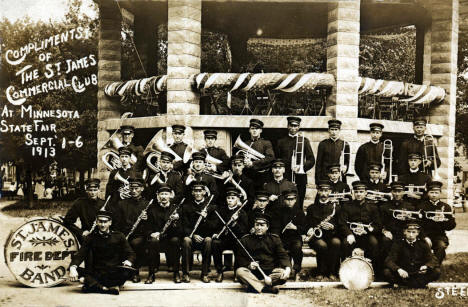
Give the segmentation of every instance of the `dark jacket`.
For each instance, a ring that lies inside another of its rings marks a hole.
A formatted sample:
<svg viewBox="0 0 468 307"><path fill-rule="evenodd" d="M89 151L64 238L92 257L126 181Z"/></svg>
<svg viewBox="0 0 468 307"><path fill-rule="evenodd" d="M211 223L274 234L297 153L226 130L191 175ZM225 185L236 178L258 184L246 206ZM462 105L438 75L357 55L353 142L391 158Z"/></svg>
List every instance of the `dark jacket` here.
<svg viewBox="0 0 468 307"><path fill-rule="evenodd" d="M182 216L182 220L183 232L185 236L189 236L192 232L196 223L200 216L200 212L205 208L210 198L206 197L202 203L198 204L191 198L189 199L183 204L181 218ZM211 237L217 227L218 219L214 212L217 207L213 200L208 207L207 212L208 213L207 217L202 219L197 229L194 234L198 234L202 237Z"/></svg>
<svg viewBox="0 0 468 307"><path fill-rule="evenodd" d="M416 139L414 135L407 139L401 144L398 158L399 160L399 171L398 175L402 176L401 175L409 173L408 156L411 153L419 153L423 158L425 155L425 149L424 142ZM435 147L435 154L438 168L441 164L441 163L436 146ZM433 164L430 168L433 169ZM419 167L422 168L422 166Z"/></svg>
<svg viewBox="0 0 468 307"><path fill-rule="evenodd" d="M379 207L380 214L383 228L391 232L394 238L402 238L404 228L405 228L407 221L403 221L398 219L394 217L394 212L391 210L402 210L417 211L415 206L409 202L405 200L398 201L394 200L391 200L386 202Z"/></svg>
<svg viewBox="0 0 468 307"><path fill-rule="evenodd" d="M355 160L355 171L360 180L365 182L369 180L369 165L372 163L380 163L382 159L383 146L383 142L380 141L376 144L369 142L362 144L358 149Z"/></svg>
<svg viewBox="0 0 468 307"><path fill-rule="evenodd" d="M296 185L284 177L279 183L274 180L267 182L264 185L264 190L268 192L271 195L275 195L279 196L278 199L270 203L270 205L274 207L278 207L283 204L283 194L282 196L283 191L289 190L292 189L296 189Z"/></svg>
<svg viewBox="0 0 468 307"><path fill-rule="evenodd" d="M275 159L275 155L272 144L269 140L266 140L262 138L258 138L260 139L253 141L250 139L244 142L249 146L256 151L264 155L265 158L257 160L253 160L252 171L256 172L267 169L270 167L271 162Z"/></svg>
<svg viewBox="0 0 468 307"><path fill-rule="evenodd" d="M240 238L249 232L248 223L248 217L245 211L241 209L238 214L239 217L235 223L231 223L229 227L235 234L239 238ZM223 206L218 206L216 210L226 223L228 223L232 216L238 209L238 207L232 210L228 208L227 204L221 205ZM228 229L225 229L222 235L221 234L221 239L235 240L231 233ZM216 218L218 221L215 228L213 233L219 234L219 232L223 229L224 225L219 219L215 213Z"/></svg>
<svg viewBox="0 0 468 307"><path fill-rule="evenodd" d="M328 165L336 164L340 164L340 159L344 144L344 141L340 139L334 141L329 138L320 142L318 148L316 168L315 177L315 182L318 182L320 180L328 180L327 172ZM349 159L347 162L345 159L345 165L349 166ZM350 157L345 156L346 159Z"/></svg>
<svg viewBox="0 0 468 307"><path fill-rule="evenodd" d="M453 212L452 208L447 204L443 202L438 201L436 205L433 204L428 200L421 202L418 208L422 210L423 217L422 222L422 229L421 236L424 237L436 238L437 237L446 237L446 233L444 232L454 229L456 226L455 218L452 215L451 217L447 216L448 221L440 222L436 222L430 219L426 218L426 212L434 211Z"/></svg>
<svg viewBox="0 0 468 307"><path fill-rule="evenodd" d="M94 200L90 199L86 197L87 198L80 198L75 201L72 206L67 212L63 221L64 225L68 227L76 222L79 217L81 226L82 231L91 229L95 221L97 212L103 207L104 201L100 199Z"/></svg>
<svg viewBox="0 0 468 307"><path fill-rule="evenodd" d="M142 212L148 205L149 201L143 198L137 200L132 198L130 199L126 199L119 201L116 209L114 213L113 212L114 229L128 235L133 226ZM146 231L144 226L144 222L142 219L133 233L132 236L142 236L146 235ZM150 207L156 205L154 202Z"/></svg>
<svg viewBox="0 0 468 307"><path fill-rule="evenodd" d="M271 233L276 234L280 236L282 240L288 240L301 239L301 235L305 233L305 215L302 209L296 204L291 208L284 205L280 206L277 211L275 215L271 220ZM288 229L283 232L284 227L291 221L297 228L297 230Z"/></svg>
<svg viewBox="0 0 468 307"><path fill-rule="evenodd" d="M219 147L212 147L208 148L204 148L203 151L213 157L217 159L222 161L222 163L221 164L217 166L217 172L221 172L227 171L230 167L230 159L227 155L224 149L223 149Z"/></svg>
<svg viewBox="0 0 468 307"><path fill-rule="evenodd" d="M438 260L432 252L430 246L423 240L417 238L413 244L409 244L405 239L401 239L393 243L389 254L385 260L385 266L389 268L393 271L396 271L401 268L411 274L419 271L420 267L425 265L431 269L438 268L439 266Z"/></svg>
<svg viewBox="0 0 468 307"><path fill-rule="evenodd" d="M172 170L166 174L160 173L160 177L161 181L166 183L174 192L174 200L173 198L174 203L178 203L184 196L185 190L185 184L183 183L181 174L177 171ZM148 199L155 196L161 184L158 180L154 184L150 185L151 181L155 175L154 173L151 173L151 176L149 177L148 184L149 185L147 189L145 189L145 195Z"/></svg>
<svg viewBox="0 0 468 307"><path fill-rule="evenodd" d="M305 233L311 228L317 227L320 223L326 219L331 215L333 215L328 222L334 225L334 229L330 230L326 230L322 229L323 234L330 235L335 235L338 231L338 219L340 212L340 204L334 204L329 201L327 203L323 204L319 202L317 197L315 202L307 208L307 212L305 226ZM334 208L335 212L333 214Z"/></svg>
<svg viewBox="0 0 468 307"><path fill-rule="evenodd" d="M176 208L177 204L172 204L165 208L157 204L153 204L148 210L148 220L144 223L145 231L148 237L155 232L161 232L163 228ZM171 222L164 235L168 238L175 237L180 237L183 235L183 231L181 218L180 214L181 210L180 206L178 211L179 215L179 219Z"/></svg>
<svg viewBox="0 0 468 307"><path fill-rule="evenodd" d="M278 141L276 148L276 157L280 158L284 161L286 165L285 170L285 176L290 179L292 174L291 167L292 157L293 153L296 149L296 143L297 137L292 137L288 135ZM304 147L303 152L304 162L304 171L306 172L313 168L315 164L315 157L308 139L304 137Z"/></svg>
<svg viewBox="0 0 468 307"><path fill-rule="evenodd" d="M362 204L356 200L351 201L353 202L348 203L341 208L338 222L339 224L340 231L344 237L354 233L351 231L350 226L347 222L356 222L364 224L371 224L374 230L370 233L380 234L382 229L382 225L378 208L374 205L366 201Z"/></svg>

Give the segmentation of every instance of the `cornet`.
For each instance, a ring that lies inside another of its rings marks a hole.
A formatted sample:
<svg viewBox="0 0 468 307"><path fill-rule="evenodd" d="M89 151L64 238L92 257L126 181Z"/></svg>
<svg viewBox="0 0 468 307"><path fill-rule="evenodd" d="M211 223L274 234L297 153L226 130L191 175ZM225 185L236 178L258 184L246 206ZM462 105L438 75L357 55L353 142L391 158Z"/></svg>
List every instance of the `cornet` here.
<svg viewBox="0 0 468 307"><path fill-rule="evenodd" d="M428 134L424 135L424 148L423 167L423 171L427 173L431 172L431 174L432 180L436 180L438 181L441 179L438 173L437 159L436 155L436 151L434 138L431 134ZM430 170L431 169L426 167L426 161L431 161L431 162L433 166L433 170Z"/></svg>
<svg viewBox="0 0 468 307"><path fill-rule="evenodd" d="M350 192L345 192L341 193L330 193L329 195L329 199L332 201L342 201L350 199L352 197L352 193Z"/></svg>
<svg viewBox="0 0 468 307"><path fill-rule="evenodd" d="M393 178L392 175L393 150L392 142L389 138L383 142L383 149L381 159L382 168L381 173L381 179L384 180L386 179L385 173L387 168L385 167L388 166L388 172L387 177L389 178L388 180L388 184L391 184Z"/></svg>
<svg viewBox="0 0 468 307"><path fill-rule="evenodd" d="M407 220L411 220L418 219L422 218L422 214L420 210L419 211L415 211L399 209L389 209L392 211L393 215L394 218L400 220L404 221Z"/></svg>
<svg viewBox="0 0 468 307"><path fill-rule="evenodd" d="M238 153L242 152L245 156L245 160L255 161L256 160L264 159L266 157L246 144L241 140L240 136L239 135L232 147L240 149Z"/></svg>
<svg viewBox="0 0 468 307"><path fill-rule="evenodd" d="M291 168L292 176L291 174L292 182L295 183L295 174L305 174L304 165L304 145L305 139L302 133L299 133L296 138L296 147L294 151L293 152L291 159ZM298 166L299 166L299 170L296 172L293 170Z"/></svg>
<svg viewBox="0 0 468 307"><path fill-rule="evenodd" d="M349 225L350 229L354 234L359 235L367 234L369 232L367 231L371 232L375 229L370 225L372 224L365 224L357 222L347 222Z"/></svg>
<svg viewBox="0 0 468 307"><path fill-rule="evenodd" d="M428 219L429 219L435 222L444 222L450 220L448 219L454 216L454 212L442 211L425 211L425 218Z"/></svg>
<svg viewBox="0 0 468 307"><path fill-rule="evenodd" d="M387 201L391 199L392 195L391 193L387 193L375 191L373 190L367 190L367 192L366 199L376 201Z"/></svg>

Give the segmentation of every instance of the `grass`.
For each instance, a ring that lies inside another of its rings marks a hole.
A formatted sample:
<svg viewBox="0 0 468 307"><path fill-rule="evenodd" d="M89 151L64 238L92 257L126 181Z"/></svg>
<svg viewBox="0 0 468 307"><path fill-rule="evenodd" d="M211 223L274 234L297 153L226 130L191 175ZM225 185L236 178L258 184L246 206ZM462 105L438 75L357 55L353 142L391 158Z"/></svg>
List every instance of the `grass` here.
<svg viewBox="0 0 468 307"><path fill-rule="evenodd" d="M30 209L27 201L20 200L2 209L2 213L9 216L18 217L27 217L25 218L36 216L52 216L57 214L61 215L65 215L67 211L72 205L73 201L64 201L62 200L58 201L52 200L34 201L34 208Z"/></svg>

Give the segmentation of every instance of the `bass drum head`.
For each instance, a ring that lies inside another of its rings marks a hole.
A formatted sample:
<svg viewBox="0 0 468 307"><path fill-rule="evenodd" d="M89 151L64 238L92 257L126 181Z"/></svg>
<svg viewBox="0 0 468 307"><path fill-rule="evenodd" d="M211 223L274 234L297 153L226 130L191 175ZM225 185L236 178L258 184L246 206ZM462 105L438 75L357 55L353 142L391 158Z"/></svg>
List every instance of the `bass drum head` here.
<svg viewBox="0 0 468 307"><path fill-rule="evenodd" d="M372 283L374 274L372 266L368 261L360 257L349 257L343 261L340 267L339 274L340 280L347 289L354 290L360 290L367 289Z"/></svg>

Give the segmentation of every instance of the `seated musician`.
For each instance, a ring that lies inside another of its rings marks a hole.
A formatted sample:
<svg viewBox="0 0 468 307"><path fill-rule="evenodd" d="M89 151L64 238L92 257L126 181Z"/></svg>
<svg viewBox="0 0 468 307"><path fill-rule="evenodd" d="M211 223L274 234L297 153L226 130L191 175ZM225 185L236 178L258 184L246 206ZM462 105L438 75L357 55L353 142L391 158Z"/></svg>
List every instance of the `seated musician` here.
<svg viewBox="0 0 468 307"><path fill-rule="evenodd" d="M132 248L136 253L137 257L134 265L137 271L144 262L146 245L146 233L144 223L140 223L139 220L147 220L147 215L144 211L149 202L141 196L144 188L144 181L140 174L137 174L129 179L130 193L130 198L119 201L113 213L115 224L115 229L125 234ZM141 281L139 274L138 270L131 281L137 283Z"/></svg>
<svg viewBox="0 0 468 307"><path fill-rule="evenodd" d="M119 287L123 285L125 281L131 278L134 272L131 269L132 264L135 260L135 254L123 234L117 231L111 231L112 217L110 211L99 211L97 214L97 226L98 230L90 234L88 240L85 240L79 250L73 257L70 266L70 281L77 281L79 277L84 277L84 284L82 288L82 292L98 292L115 294L119 294ZM84 268L78 267L84 261L92 264ZM87 261L90 256L93 261Z"/></svg>
<svg viewBox="0 0 468 307"><path fill-rule="evenodd" d="M382 233L381 245L382 257L386 257L391 247L393 242L400 241L403 237L403 231L406 227L407 221L412 220L412 221L421 219L418 212L413 204L404 199L404 183L399 181L395 181L391 183L392 199L382 204L379 208L383 228Z"/></svg>
<svg viewBox="0 0 468 307"><path fill-rule="evenodd" d="M302 235L305 231L305 215L303 210L297 202L298 198L298 192L295 188L289 190L283 191L283 203L275 213L271 220L271 233L278 235L280 237L284 247L292 259L293 261L293 269L291 277L294 280L298 279L302 268L303 253L302 248L303 244Z"/></svg>
<svg viewBox="0 0 468 307"><path fill-rule="evenodd" d="M341 242L338 235L338 219L340 207L338 202L334 202L330 201L329 196L332 190L329 181L320 181L318 184L318 194L315 202L307 208L306 223L307 235L306 240L311 248L316 251L317 261L317 279L321 280L324 276L328 276L332 279L336 279L339 266Z"/></svg>
<svg viewBox="0 0 468 307"><path fill-rule="evenodd" d="M446 232L455 228L456 226L453 210L449 205L441 201L440 200L442 183L438 181L434 181L427 185L428 200L423 201L417 208L422 210L423 217L422 222L422 235L432 249L440 264L445 259L446 253L445 251L449 244L449 241Z"/></svg>
<svg viewBox="0 0 468 307"><path fill-rule="evenodd" d="M385 201L389 200L389 197L379 196L373 197L372 192L368 193L371 191L382 193L389 193L387 185L383 182L381 178L382 172L382 164L378 163L371 163L369 166L369 182L366 183L368 192L367 197L368 201L375 204L375 205L379 206Z"/></svg>
<svg viewBox="0 0 468 307"><path fill-rule="evenodd" d="M426 198L425 194L427 185L431 182L431 176L421 170L422 156L418 153L410 153L408 156L409 173L399 176L399 181L403 182L407 191L405 197L415 205L419 203L421 199Z"/></svg>
<svg viewBox="0 0 468 307"><path fill-rule="evenodd" d="M297 189L296 185L284 177L285 169L285 162L281 159L277 159L272 162L271 171L273 175L273 179L268 182L264 183L264 188L270 195L270 200L272 208L275 210L283 203L283 198L282 193L287 190Z"/></svg>
<svg viewBox="0 0 468 307"><path fill-rule="evenodd" d="M206 154L218 160L222 161L222 163L216 166L216 165L211 164L207 167L209 171L214 172L222 173L228 170L230 160L225 151L225 150L220 147L215 146L217 138L217 130L204 130L205 147L203 150Z"/></svg>
<svg viewBox="0 0 468 307"><path fill-rule="evenodd" d="M438 260L432 252L428 244L423 240L418 237L420 232L420 225L414 221L408 221L403 233L403 238L395 241L392 246L388 256L385 260L385 264L384 275L386 280L396 288L400 285L412 288L425 288L428 283L437 280L441 274Z"/></svg>
<svg viewBox="0 0 468 307"><path fill-rule="evenodd" d="M235 187L229 187L226 192L226 204L218 207L217 212L228 225L235 235L240 238L248 232L248 216L242 208L240 193ZM222 254L224 250L231 250L236 251L238 247L235 239L229 230L224 225L224 223L219 222L214 232L212 239L212 250L213 258L217 274L215 281L218 282L223 282L223 271Z"/></svg>
<svg viewBox="0 0 468 307"><path fill-rule="evenodd" d="M98 198L100 183L100 179L90 179L85 182L85 189L87 197L78 198L73 204L66 214L63 220L64 225L73 232L81 244L83 241L83 237L87 237L94 226L95 228L96 215L99 210L101 210L104 205L104 201ZM78 228L75 223L79 217L81 228Z"/></svg>
<svg viewBox="0 0 468 307"><path fill-rule="evenodd" d="M248 234L240 239L241 247L237 249L236 258L239 267L236 271L236 275L240 282L248 286L247 290L258 293L278 293L280 289L276 286L286 283L291 271L291 265L288 254L284 249L281 240L277 235L269 233L270 218L268 215L260 214L256 216L254 226L255 232L252 234Z"/></svg>
<svg viewBox="0 0 468 307"><path fill-rule="evenodd" d="M187 283L191 281L189 275L191 261L193 257L192 253L194 249L199 249L202 253L202 262L201 279L205 284L210 282L208 275L211 262L212 244L212 236L219 220L213 212L216 208L213 195L209 197L207 195L206 183L202 181L194 181L189 185L193 196L184 202L181 215L183 228L184 238L182 244L182 273L183 271L182 281Z"/></svg>
<svg viewBox="0 0 468 307"><path fill-rule="evenodd" d="M340 231L343 237L342 240L343 251L346 256L350 256L354 248L358 247L364 250L366 257L371 259L374 264L378 265L379 246L377 237L380 235L382 227L378 208L373 204L366 200L367 188L366 183L359 181L352 182L354 200L341 208L339 218L339 225ZM375 272L379 271L374 267Z"/></svg>
<svg viewBox="0 0 468 307"><path fill-rule="evenodd" d="M257 190L256 193L255 201L252 208L253 209L248 212L248 217L250 233L254 233L254 226L255 216L256 216L261 213L262 214L266 214L270 216L270 217L274 215L274 209L273 211L272 206L270 203L269 196L270 196L268 192L264 190Z"/></svg>
<svg viewBox="0 0 468 307"><path fill-rule="evenodd" d="M130 161L132 153L128 147L119 147L119 157L121 165L120 167L110 172L109 178L106 187L106 199L110 194L111 198L110 209L112 210L119 200L129 197L128 192L128 178L134 175L136 171L135 170Z"/></svg>
<svg viewBox="0 0 468 307"><path fill-rule="evenodd" d="M147 229L148 239L149 274L145 284L152 284L156 278L154 274L158 271L160 262L160 251L166 250L166 260L168 265L174 272L173 279L176 284L181 282L179 270L180 256L180 246L182 234L182 225L179 217L178 210L176 210L177 203L173 201L174 192L169 185L163 183L159 187L157 194L157 204L148 208L148 219L145 225Z"/></svg>
<svg viewBox="0 0 468 307"><path fill-rule="evenodd" d="M255 190L253 180L248 177L244 172L245 165L244 161L245 157L243 154L239 153L240 154L234 155L231 159L231 170L227 173L229 173L229 177L224 181L224 187L231 185L238 185L245 191L248 201L248 202L245 208L246 212L250 210L255 199ZM225 196L225 193L222 194Z"/></svg>
<svg viewBox="0 0 468 307"><path fill-rule="evenodd" d="M340 180L341 176L340 168L341 170L341 168L339 164L333 164L328 166L327 171L330 187L331 185L331 192L329 196L330 198L334 198L333 195L342 194L343 196L338 198L341 198L340 201L341 204L345 201L351 200L352 199L351 195L347 196L344 196L343 194L347 193L351 194L351 192L350 188L348 184Z"/></svg>
<svg viewBox="0 0 468 307"><path fill-rule="evenodd" d="M206 156L206 152L194 152L192 155L192 161L186 175L183 178L183 182L185 186L185 196L190 199L190 189L188 188L193 181L201 181L205 182L207 188L208 188L210 195L214 195L214 201L216 201L218 196L218 190L216 181L214 177L208 174L205 168L206 166L205 162Z"/></svg>

